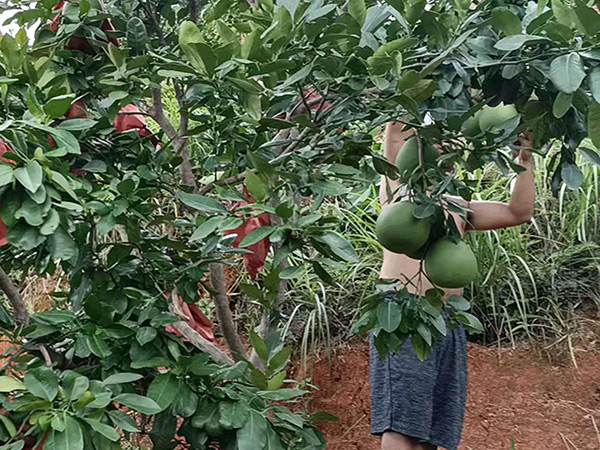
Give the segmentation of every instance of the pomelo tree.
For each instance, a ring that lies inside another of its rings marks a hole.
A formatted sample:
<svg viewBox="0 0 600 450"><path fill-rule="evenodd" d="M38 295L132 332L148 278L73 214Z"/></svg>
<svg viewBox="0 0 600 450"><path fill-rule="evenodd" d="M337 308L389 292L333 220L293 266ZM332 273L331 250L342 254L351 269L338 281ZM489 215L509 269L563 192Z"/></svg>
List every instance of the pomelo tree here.
<svg viewBox="0 0 600 450"><path fill-rule="evenodd" d="M0 40L1 161L0 166L1 286L9 302L0 317L5 331L13 343L0 377L0 449L106 449L148 435L156 449L186 448L301 449L325 448L314 423L327 415L310 415L285 407L306 393L287 381L286 365L291 354L278 333L281 306L286 302L288 285L308 270L332 285L338 264L357 261L358 253L338 231L338 220L320 207L331 198L342 201L384 175L405 180L415 219L432 221L439 235L457 239L458 230L444 212L465 210L447 199L447 194L470 198L473 186L443 168L456 163L469 172L493 162L506 173L520 170L509 150L520 132L532 131L535 152L546 153L552 144L553 185L578 189L582 175L576 165L577 151L598 164L600 157L593 148L580 146L586 136L600 146L600 18L593 6L584 2L468 1L374 1L220 0L215 3L112 0L104 4L89 0L9 3L19 10L11 20L23 29ZM445 328L441 310L474 331L480 326L463 297L453 297L447 306L434 289L426 297L393 304L378 294L364 302L364 314L355 325L355 331L374 330L380 351L394 350L409 336L422 358ZM419 163L408 175L378 154L377 129L392 119L416 130ZM53 310L30 315L13 279L24 274L51 275L61 270L69 277ZM249 307L261 308L262 320L257 330L240 330L232 314L222 268L243 257L251 281L240 286ZM210 323L196 306L200 287L212 296L224 346L216 345ZM432 144L442 149L437 159L423 158L423 149ZM34 42L27 42L25 28L39 23ZM513 107L517 114L489 112L502 103Z"/></svg>

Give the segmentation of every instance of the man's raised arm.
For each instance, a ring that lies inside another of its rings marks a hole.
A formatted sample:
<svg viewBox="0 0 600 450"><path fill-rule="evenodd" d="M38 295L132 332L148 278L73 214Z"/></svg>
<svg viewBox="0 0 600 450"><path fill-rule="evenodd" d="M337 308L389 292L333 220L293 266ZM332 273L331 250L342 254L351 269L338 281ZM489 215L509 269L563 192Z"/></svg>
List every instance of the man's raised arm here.
<svg viewBox="0 0 600 450"><path fill-rule="evenodd" d="M467 203L470 210L468 214L468 229L482 231L515 226L529 221L533 215L536 195L535 185L533 156L530 151L522 149L519 153L519 164L526 169L518 175L514 189L509 203L482 201L474 201ZM519 138L522 148L531 148L530 137Z"/></svg>

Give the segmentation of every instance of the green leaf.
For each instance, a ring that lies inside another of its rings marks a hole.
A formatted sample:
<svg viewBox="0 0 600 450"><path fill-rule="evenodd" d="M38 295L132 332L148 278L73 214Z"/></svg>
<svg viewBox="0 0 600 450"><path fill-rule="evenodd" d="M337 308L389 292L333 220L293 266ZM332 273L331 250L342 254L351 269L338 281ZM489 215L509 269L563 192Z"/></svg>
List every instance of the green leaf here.
<svg viewBox="0 0 600 450"><path fill-rule="evenodd" d="M0 163L0 187L4 186L8 184L13 183L12 182L14 178L14 170L11 164L4 164Z"/></svg>
<svg viewBox="0 0 600 450"><path fill-rule="evenodd" d="M263 362L266 363L269 356L269 352L264 340L252 329L250 331L250 339L253 347L256 352Z"/></svg>
<svg viewBox="0 0 600 450"><path fill-rule="evenodd" d="M211 74L216 66L217 60L212 50L204 41L202 34L196 24L190 21L186 21L181 24L179 31L179 44L190 62L197 70Z"/></svg>
<svg viewBox="0 0 600 450"><path fill-rule="evenodd" d="M49 449L74 450L84 450L84 445L82 429L77 419L70 416L65 416L65 422L66 426L64 431L60 432L53 430L50 434L48 440L44 446L44 448L48 447Z"/></svg>
<svg viewBox="0 0 600 450"><path fill-rule="evenodd" d="M249 412L245 425L237 431L237 442L239 450L259 450L264 448L267 443L267 434L268 424L266 418L261 414L256 411L251 409Z"/></svg>
<svg viewBox="0 0 600 450"><path fill-rule="evenodd" d="M33 193L40 187L42 183L43 177L42 167L35 161L30 161L23 167L19 168L14 171L14 175L17 180L29 191Z"/></svg>
<svg viewBox="0 0 600 450"><path fill-rule="evenodd" d="M600 32L600 14L592 8L587 6L582 0L575 0L574 17L576 23L579 29L590 37L594 36Z"/></svg>
<svg viewBox="0 0 600 450"><path fill-rule="evenodd" d="M348 5L348 11L351 16L356 20L361 27L364 25L367 13L366 9L365 0L349 0Z"/></svg>
<svg viewBox="0 0 600 450"><path fill-rule="evenodd" d="M72 371L67 371L64 377L63 382L63 389L67 398L71 401L74 401L78 399L88 390L90 382L88 378L76 372Z"/></svg>
<svg viewBox="0 0 600 450"><path fill-rule="evenodd" d="M68 180L60 173L55 171L51 171L51 180L57 185L70 195L74 200L79 200L77 196L73 190Z"/></svg>
<svg viewBox="0 0 600 450"><path fill-rule="evenodd" d="M582 154L588 161L592 163L600 166L600 155L595 151L591 149L584 147L580 147L579 149Z"/></svg>
<svg viewBox="0 0 600 450"><path fill-rule="evenodd" d="M268 183L261 177L250 170L246 170L245 184L247 188L249 193L257 202L261 202L265 201L268 197Z"/></svg>
<svg viewBox="0 0 600 450"><path fill-rule="evenodd" d="M282 371L270 378L268 382L267 390L269 390L273 391L279 389L283 385L286 378L286 371Z"/></svg>
<svg viewBox="0 0 600 450"><path fill-rule="evenodd" d="M3 424L6 431L11 438L15 437L17 433L17 430L13 422L7 417L3 415L0 415L0 421ZM0 449L2 448L1 446Z"/></svg>
<svg viewBox="0 0 600 450"><path fill-rule="evenodd" d="M597 148L600 148L600 103L596 102L592 102L589 107L588 114L588 133L594 144Z"/></svg>
<svg viewBox="0 0 600 450"><path fill-rule="evenodd" d="M584 177L582 171L575 165L566 163L562 165L561 172L561 176L563 180L569 189L574 190L578 190L581 186L583 182Z"/></svg>
<svg viewBox="0 0 600 450"><path fill-rule="evenodd" d="M51 118L59 118L64 116L70 108L72 103L76 97L74 94L67 94L65 95L60 95L52 98L44 105L43 109L46 114Z"/></svg>
<svg viewBox="0 0 600 450"><path fill-rule="evenodd" d="M170 373L158 375L149 386L147 396L151 399L155 401L162 411L169 407L176 397L179 389L179 385L176 378Z"/></svg>
<svg viewBox="0 0 600 450"><path fill-rule="evenodd" d="M144 414L149 414L153 415L158 413L162 411L162 409L155 401L150 398L141 396L136 394L121 394L112 399L116 402L135 410Z"/></svg>
<svg viewBox="0 0 600 450"><path fill-rule="evenodd" d="M229 212L227 208L215 199L197 194L186 193L179 190L178 197L183 203L192 208L196 209L200 211L214 213L227 213Z"/></svg>
<svg viewBox="0 0 600 450"><path fill-rule="evenodd" d="M555 19L562 25L571 26L573 19L573 12L570 6L565 5L562 0L552 0L552 8L554 15Z"/></svg>
<svg viewBox="0 0 600 450"><path fill-rule="evenodd" d="M81 154L80 144L76 137L71 133L65 129L64 129L42 125L32 121L23 122L26 127L31 127L45 132L51 135L55 140L57 147L54 151L46 153L46 156L64 156L65 152L73 154ZM52 153L57 152L56 155Z"/></svg>
<svg viewBox="0 0 600 450"><path fill-rule="evenodd" d="M590 91L591 91L594 100L598 103L600 103L600 67L595 67L592 71L589 76Z"/></svg>
<svg viewBox="0 0 600 450"><path fill-rule="evenodd" d="M0 376L0 392L5 393L18 390L25 390L26 388L24 384L16 378L9 376Z"/></svg>
<svg viewBox="0 0 600 450"><path fill-rule="evenodd" d="M239 246L241 248L247 247L256 243L266 238L276 231L278 227L268 225L258 228L254 230L244 237Z"/></svg>
<svg viewBox="0 0 600 450"><path fill-rule="evenodd" d="M77 260L79 253L79 248L77 244L63 227L59 226L48 238L48 243L51 254L54 258L66 261Z"/></svg>
<svg viewBox="0 0 600 450"><path fill-rule="evenodd" d="M351 243L340 235L334 232L327 232L319 236L315 236L315 240L328 246L331 251L337 256L343 260L349 262L358 262L359 260L358 256Z"/></svg>
<svg viewBox="0 0 600 450"><path fill-rule="evenodd" d="M517 15L508 9L507 8L497 7L492 10L492 24L501 30L504 34L509 35L517 35L521 34L522 28L521 22Z"/></svg>
<svg viewBox="0 0 600 450"><path fill-rule="evenodd" d="M106 164L104 161L98 160L92 160L82 167L82 170L93 173L102 173L106 172L107 168Z"/></svg>
<svg viewBox="0 0 600 450"><path fill-rule="evenodd" d="M248 405L240 401L221 401L219 404L219 424L228 429L237 429L242 427L248 418Z"/></svg>
<svg viewBox="0 0 600 450"><path fill-rule="evenodd" d="M44 367L37 368L30 371L24 376L24 385L33 395L49 401L53 401L57 394L59 389L58 378L52 369L44 366Z"/></svg>
<svg viewBox="0 0 600 450"><path fill-rule="evenodd" d="M0 44L0 50L4 56L5 61L8 67L13 71L20 68L23 60L23 56L19 49L18 45L14 38L8 34L1 37Z"/></svg>
<svg viewBox="0 0 600 450"><path fill-rule="evenodd" d="M138 17L133 17L128 21L127 26L127 42L130 47L134 50L134 53L139 54L145 49L146 43L148 39L147 32L146 28L142 19Z"/></svg>
<svg viewBox="0 0 600 450"><path fill-rule="evenodd" d="M136 339L141 346L145 345L155 339L157 335L157 330L152 327L141 327L136 334Z"/></svg>
<svg viewBox="0 0 600 450"><path fill-rule="evenodd" d="M113 424L120 428L124 431L135 433L140 431L140 430L135 422L129 415L122 411L119 410L107 411L108 415Z"/></svg>
<svg viewBox="0 0 600 450"><path fill-rule="evenodd" d="M112 42L109 42L108 47L108 54L109 58L115 67L119 68L124 65L126 60L124 51L122 51L119 47L115 46Z"/></svg>
<svg viewBox="0 0 600 450"><path fill-rule="evenodd" d="M376 311L378 322L386 332L391 333L395 331L400 324L401 320L401 309L399 305L395 302L391 301L384 301L378 306Z"/></svg>
<svg viewBox="0 0 600 450"><path fill-rule="evenodd" d="M278 401L291 400L291 399L306 395L309 391L298 389L280 389L275 391L261 391L257 394L262 398L269 401Z"/></svg>
<svg viewBox="0 0 600 450"><path fill-rule="evenodd" d="M419 334L414 334L411 338L411 342L412 346L416 353L418 358L423 362L428 357L431 351L431 348Z"/></svg>
<svg viewBox="0 0 600 450"><path fill-rule="evenodd" d="M72 118L74 119L69 119L61 122L58 126L60 128L69 131L82 131L90 129L98 123L96 120L91 119L77 118Z"/></svg>
<svg viewBox="0 0 600 450"><path fill-rule="evenodd" d="M554 102L553 107L553 115L557 118L561 118L568 112L572 105L572 100L573 94L566 94L563 92L559 92Z"/></svg>
<svg viewBox="0 0 600 450"><path fill-rule="evenodd" d="M540 36L530 35L512 35L504 38L498 41L494 46L497 49L503 51L511 51L519 49L526 43L543 42L549 42L549 39Z"/></svg>
<svg viewBox="0 0 600 450"><path fill-rule="evenodd" d="M85 418L85 422L95 431L99 433L111 441L115 442L119 441L120 437L121 437L119 433L112 427L108 425L102 423L98 420L96 420Z"/></svg>
<svg viewBox="0 0 600 450"><path fill-rule="evenodd" d="M557 57L551 62L550 71L550 79L558 90L565 93L570 94L576 91L580 86L585 76L585 70L584 70L581 58L578 53L573 52L569 54Z"/></svg>
<svg viewBox="0 0 600 450"><path fill-rule="evenodd" d="M468 311L471 307L471 306L470 302L463 297L458 295L453 295L449 297L448 303L455 308L460 311Z"/></svg>
<svg viewBox="0 0 600 450"><path fill-rule="evenodd" d="M128 384L139 380L143 378L143 376L139 374L135 373L123 372L124 373L119 373L111 375L102 382L104 385L123 384Z"/></svg>
<svg viewBox="0 0 600 450"><path fill-rule="evenodd" d="M205 238L215 231L223 221L227 219L222 216L213 216L202 223L195 231L190 238L190 242L196 242L201 240Z"/></svg>
<svg viewBox="0 0 600 450"><path fill-rule="evenodd" d="M292 75L283 83L282 88L291 86L302 81L309 76L313 69L313 63L312 63L305 66L298 71Z"/></svg>

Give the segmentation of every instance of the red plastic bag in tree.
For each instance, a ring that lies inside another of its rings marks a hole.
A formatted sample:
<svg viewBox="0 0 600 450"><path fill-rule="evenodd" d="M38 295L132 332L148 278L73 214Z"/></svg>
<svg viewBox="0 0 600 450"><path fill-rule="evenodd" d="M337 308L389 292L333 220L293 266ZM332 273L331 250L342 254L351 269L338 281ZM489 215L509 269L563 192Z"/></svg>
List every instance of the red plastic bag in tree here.
<svg viewBox="0 0 600 450"><path fill-rule="evenodd" d="M89 117L85 108L85 106L82 100L78 100L72 104L70 108L66 114L67 119L78 118L87 118Z"/></svg>
<svg viewBox="0 0 600 450"><path fill-rule="evenodd" d="M270 249L270 241L268 237L256 243L244 248L253 252L244 255L246 268L250 277L254 280L258 274L264 267L266 259ZM261 227L270 225L270 217L268 213L262 213L243 222L241 226L230 232L237 235L231 246L238 247L243 239L251 232ZM250 195L244 186L244 196L249 200L246 202L238 202L233 208L234 210L238 208L255 202L254 198Z"/></svg>
<svg viewBox="0 0 600 450"><path fill-rule="evenodd" d="M96 53L95 51L85 37L79 36L72 36L67 45L67 49L74 51L80 51L87 54L92 54ZM49 28L52 32L57 32L61 21L61 12L55 15L50 23ZM103 31L116 31L110 20L106 19L102 21L100 28ZM62 0L52 9L55 11L61 11L64 7L66 1ZM107 36L108 41L118 47L120 44L119 40L113 37Z"/></svg>
<svg viewBox="0 0 600 450"><path fill-rule="evenodd" d="M189 326L207 340L214 343L216 340L212 328L212 321L205 315L202 312L197 305L185 303L181 297L175 293L165 293L165 297L168 299L172 296L174 304L174 307L176 311ZM185 342L187 339L183 337L176 327L170 325L165 328L167 332L170 332L182 337Z"/></svg>
<svg viewBox="0 0 600 450"><path fill-rule="evenodd" d="M5 163L16 164L16 162L12 160L3 157L2 155L7 152L11 152L12 150L6 143L4 140L0 139L0 161ZM7 237L7 227L0 217L0 247L4 246L8 244Z"/></svg>
<svg viewBox="0 0 600 450"><path fill-rule="evenodd" d="M114 126L117 132L123 132L131 130L138 129L140 137L145 137L152 136L152 131L148 128L146 120L137 106L133 104L129 104L122 108L117 115ZM151 140L155 146L160 142L158 140L154 135Z"/></svg>

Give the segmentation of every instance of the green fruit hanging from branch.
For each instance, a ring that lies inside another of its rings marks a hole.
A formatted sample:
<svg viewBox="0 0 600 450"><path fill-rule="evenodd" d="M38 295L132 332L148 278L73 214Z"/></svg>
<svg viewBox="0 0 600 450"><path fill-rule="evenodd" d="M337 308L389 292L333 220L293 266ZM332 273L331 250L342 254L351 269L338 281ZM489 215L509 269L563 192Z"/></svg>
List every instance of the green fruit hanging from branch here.
<svg viewBox="0 0 600 450"><path fill-rule="evenodd" d="M465 286L472 282L476 278L478 271L478 267L476 257L468 245L462 241L456 242L450 238L446 237L434 243L428 251L424 259L425 270L429 278L436 286L444 288L460 288Z"/></svg>
<svg viewBox="0 0 600 450"><path fill-rule="evenodd" d="M378 240L384 248L395 253L406 253L418 251L426 242L430 234L430 224L428 220L424 219L418 219L414 216L415 204L409 201L403 201L385 207L379 217L376 224L376 235Z"/></svg>
<svg viewBox="0 0 600 450"><path fill-rule="evenodd" d="M418 137L414 136L407 140L403 146L399 151L396 158L395 163L401 177L401 181L407 181L415 170L420 164L419 146L422 146L422 159L423 165L434 164L438 155L437 150L432 145L422 142Z"/></svg>

